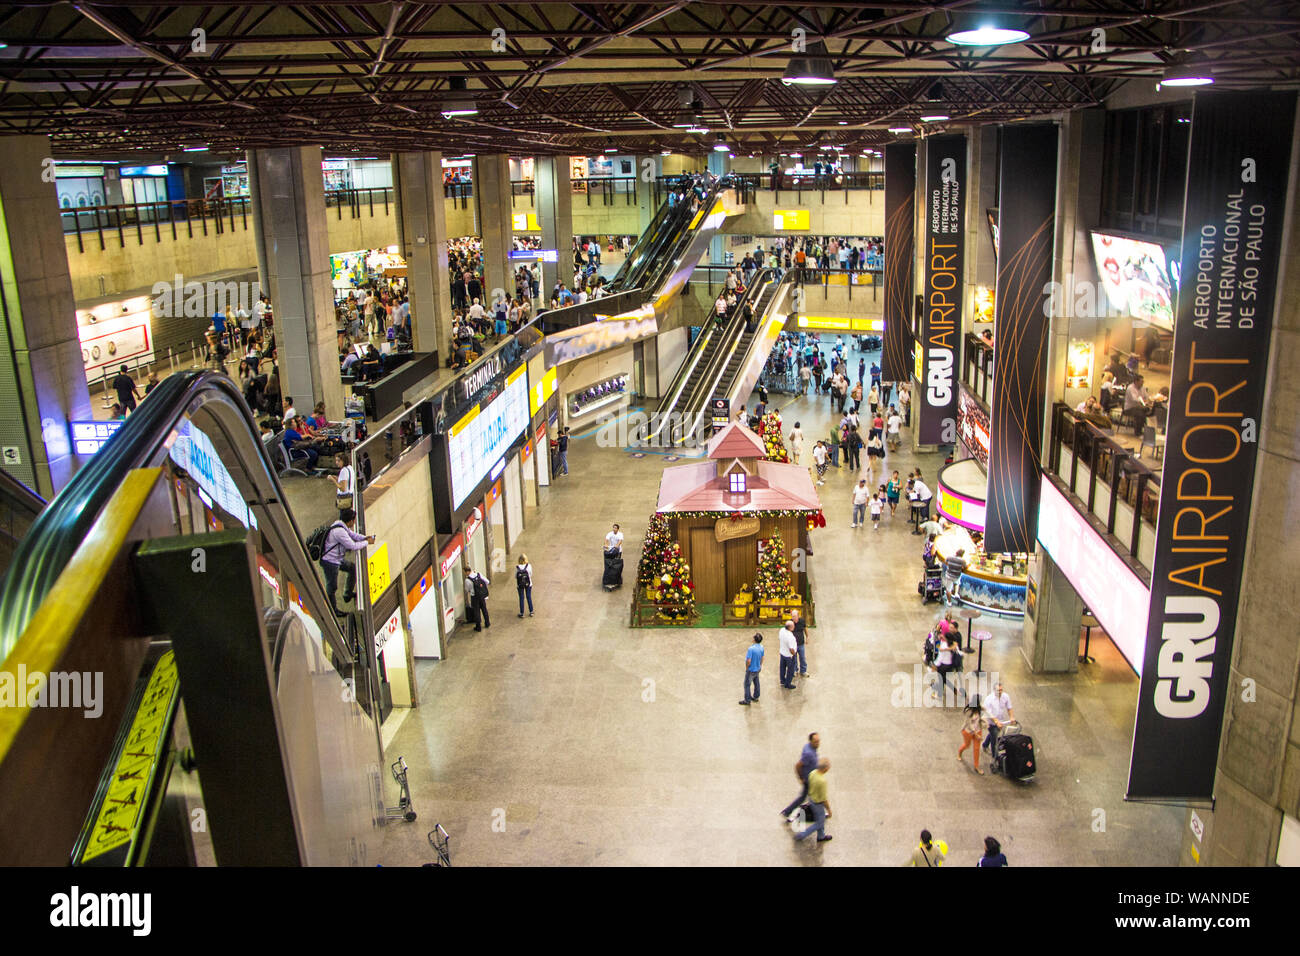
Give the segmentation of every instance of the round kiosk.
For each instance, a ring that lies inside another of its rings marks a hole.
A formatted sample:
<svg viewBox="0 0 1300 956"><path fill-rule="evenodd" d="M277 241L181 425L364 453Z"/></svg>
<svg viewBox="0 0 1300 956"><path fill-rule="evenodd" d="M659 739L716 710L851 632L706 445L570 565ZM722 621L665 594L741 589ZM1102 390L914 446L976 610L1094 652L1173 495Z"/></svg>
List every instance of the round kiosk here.
<svg viewBox="0 0 1300 956"><path fill-rule="evenodd" d="M1011 617L1022 617L1025 612L1028 556L1023 553L986 553L982 542L985 524L987 476L975 458L969 458L951 463L940 470L937 481L936 510L950 522L949 528L936 539L936 550L941 562L960 549L964 549L967 566L958 583L958 594L963 603L984 611Z"/></svg>

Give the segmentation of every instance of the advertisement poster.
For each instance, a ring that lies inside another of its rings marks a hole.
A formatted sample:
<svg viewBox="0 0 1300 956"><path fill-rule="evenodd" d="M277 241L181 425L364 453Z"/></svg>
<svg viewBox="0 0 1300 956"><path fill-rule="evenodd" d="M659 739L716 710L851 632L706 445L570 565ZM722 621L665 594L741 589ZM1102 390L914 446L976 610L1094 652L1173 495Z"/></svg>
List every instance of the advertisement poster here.
<svg viewBox="0 0 1300 956"><path fill-rule="evenodd" d="M918 440L921 445L949 444L955 440L958 367L961 336L961 311L964 298L964 208L967 174L965 134L950 134L931 137L927 142L926 158L923 301L918 347L922 374L912 403L919 416Z"/></svg>
<svg viewBox="0 0 1300 956"><path fill-rule="evenodd" d="M1014 125L1003 128L1000 173L999 237L1006 240L1007 253L998 257L995 295L994 350L986 522L984 546L988 552L1024 553L1034 550L1041 470L1040 451L1045 415L1045 381L1054 241L1058 128L1053 124Z"/></svg>
<svg viewBox="0 0 1300 956"><path fill-rule="evenodd" d="M1167 433L1148 623L1127 794L1129 799L1199 801L1212 799L1237 614L1268 365L1296 105L1295 92L1240 92L1195 94L1184 211L1181 282L1177 306Z"/></svg>
<svg viewBox="0 0 1300 956"><path fill-rule="evenodd" d="M1167 262L1165 249L1157 243L1097 232L1093 232L1091 238L1099 277L1110 306L1116 313L1148 322L1166 330L1172 330L1177 264Z"/></svg>
<svg viewBox="0 0 1300 956"><path fill-rule="evenodd" d="M884 294L883 308L885 321L882 354L882 379L888 382L904 382L913 374L909 357L912 342L911 325L909 313L914 292L915 240L914 235L916 172L916 147L914 143L897 143L884 146L885 179Z"/></svg>

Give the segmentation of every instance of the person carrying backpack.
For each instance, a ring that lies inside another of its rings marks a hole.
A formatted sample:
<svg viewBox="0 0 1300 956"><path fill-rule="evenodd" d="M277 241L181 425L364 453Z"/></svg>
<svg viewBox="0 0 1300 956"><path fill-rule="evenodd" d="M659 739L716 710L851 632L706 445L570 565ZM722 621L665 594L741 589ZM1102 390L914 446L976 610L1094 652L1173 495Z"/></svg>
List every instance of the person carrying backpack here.
<svg viewBox="0 0 1300 956"><path fill-rule="evenodd" d="M325 578L328 600L338 613L346 613L337 610L335 602L339 573L341 568L345 578L343 599L345 604L355 598L356 561L348 554L360 550L368 544L374 544L376 539L373 535L363 536L352 530L356 521L356 511L351 508L344 508L340 514L339 520L330 525L321 544L320 562Z"/></svg>
<svg viewBox="0 0 1300 956"><path fill-rule="evenodd" d="M490 628L490 618L486 602L488 595L488 582L482 575L467 567L465 574L465 589L467 601L475 621L475 632L481 632L485 626Z"/></svg>
<svg viewBox="0 0 1300 956"><path fill-rule="evenodd" d="M528 616L533 617L532 586L532 569L526 555L520 553L515 571L517 589L519 600L519 618L523 618L524 612L525 599L527 600Z"/></svg>

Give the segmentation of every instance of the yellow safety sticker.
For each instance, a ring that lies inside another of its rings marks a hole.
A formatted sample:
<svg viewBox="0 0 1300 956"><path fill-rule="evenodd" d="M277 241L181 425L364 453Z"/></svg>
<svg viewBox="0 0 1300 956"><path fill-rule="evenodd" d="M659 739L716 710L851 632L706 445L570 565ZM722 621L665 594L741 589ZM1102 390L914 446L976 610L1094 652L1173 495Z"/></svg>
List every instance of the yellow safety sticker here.
<svg viewBox="0 0 1300 956"><path fill-rule="evenodd" d="M177 693L178 681L173 652L167 651L155 665L113 773L109 786L80 860L83 863L131 842L138 832L144 803L157 770L159 759L167 743L164 735Z"/></svg>

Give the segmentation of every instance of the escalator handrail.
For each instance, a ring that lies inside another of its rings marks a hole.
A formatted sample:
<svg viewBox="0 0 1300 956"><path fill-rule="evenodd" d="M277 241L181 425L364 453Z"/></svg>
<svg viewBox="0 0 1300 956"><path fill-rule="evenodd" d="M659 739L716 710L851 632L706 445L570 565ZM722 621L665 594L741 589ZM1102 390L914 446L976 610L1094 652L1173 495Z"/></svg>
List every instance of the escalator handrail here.
<svg viewBox="0 0 1300 956"><path fill-rule="evenodd" d="M639 279L651 257L650 251L664 230L676 209L665 200L653 217L645 232L629 252L621 268L610 281L609 287L611 292L626 288L633 288L639 285Z"/></svg>
<svg viewBox="0 0 1300 956"><path fill-rule="evenodd" d="M781 295L782 287L794 282L794 271L787 271L778 277L771 287L772 296L764 310L765 314L777 302ZM714 395L719 391L729 394L739 379L740 371L737 372L737 377L728 382L722 382L722 376L725 372L724 365L715 384ZM748 366L749 355L753 350L758 339L757 334L754 340L748 344L746 352L739 369L742 370ZM765 315L755 315L757 331L767 319Z"/></svg>
<svg viewBox="0 0 1300 956"><path fill-rule="evenodd" d="M126 476L133 470L153 464L167 439L204 400L222 399L240 409L281 507L285 500L276 470L268 460L250 412L236 384L225 374L210 370L173 374L162 381L105 445L48 504L16 551L13 562L0 585L0 661L8 656L36 612ZM285 507L285 515L307 570L304 597L318 611L325 607L324 590L316 576L291 513ZM335 650L347 663L352 656L335 620L320 613L312 615Z"/></svg>
<svg viewBox="0 0 1300 956"><path fill-rule="evenodd" d="M715 179L698 208L686 218L685 227L676 234L668 254L658 258L656 268L641 286L656 291L661 288L666 278L675 271L682 256L688 249L695 230L689 227L695 222L695 215L699 214L697 228L706 222L721 193L735 185L729 175Z"/></svg>

